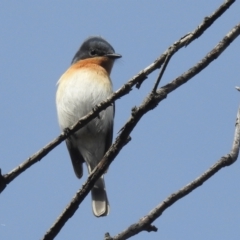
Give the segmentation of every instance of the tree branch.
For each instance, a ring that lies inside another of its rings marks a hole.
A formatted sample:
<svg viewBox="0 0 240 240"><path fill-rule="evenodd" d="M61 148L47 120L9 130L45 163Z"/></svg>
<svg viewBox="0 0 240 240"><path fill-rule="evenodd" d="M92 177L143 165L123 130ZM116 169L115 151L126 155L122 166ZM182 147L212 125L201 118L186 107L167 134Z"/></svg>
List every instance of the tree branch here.
<svg viewBox="0 0 240 240"><path fill-rule="evenodd" d="M231 149L230 153L225 156L221 157L218 161L199 177L181 189L176 192L172 194L168 197L155 208L149 212L150 213L142 218L136 223L132 225L122 232L111 238L108 232L108 240L125 240L143 231L155 231L158 229L151 225L157 218L161 216L164 211L176 202L200 186L210 178L216 173L223 168L232 164L237 160L239 152L240 142L240 107L239 107L237 115L235 131L232 149Z"/></svg>
<svg viewBox="0 0 240 240"><path fill-rule="evenodd" d="M222 41L198 63L194 67L190 68L187 72L183 74L168 84L159 89L156 93L151 93L147 96L139 107L135 107L132 111L132 114L130 118L121 130L119 135L106 153L103 158L97 166L89 176L87 180L73 198L69 204L64 210L50 229L48 230L42 240L52 240L59 233L61 229L68 220L75 212L78 208L80 204L84 199L90 191L92 187L96 181L106 170L124 146L128 141L130 134L144 114L153 109L164 99L168 96L167 95L185 83L201 71L206 67L221 54L240 33L240 24L238 24L224 37Z"/></svg>
<svg viewBox="0 0 240 240"><path fill-rule="evenodd" d="M168 64L171 58L174 53L173 54L173 50L169 50L169 52L165 59L164 63L159 75L153 88L152 91L153 95L155 93L159 85L163 75Z"/></svg>
<svg viewBox="0 0 240 240"><path fill-rule="evenodd" d="M183 47L186 46L203 34L205 30L211 26L236 0L226 0L213 14L208 17L205 17L204 20L195 30L181 38L167 49L163 54L150 65L136 75L125 84L118 90L114 93L106 100L95 106L93 110L88 114L82 118L75 124L71 127L63 132L56 138L36 153L30 157L18 166L8 173L3 175L0 174L0 193L4 190L6 186L18 176L33 165L39 161L44 157L52 150L71 135L78 130L84 126L90 121L99 115L100 112L105 109L109 106L116 100L129 93L134 85L139 89L143 81L147 79L147 76L158 68L160 68L169 52L172 51L172 55L173 54Z"/></svg>

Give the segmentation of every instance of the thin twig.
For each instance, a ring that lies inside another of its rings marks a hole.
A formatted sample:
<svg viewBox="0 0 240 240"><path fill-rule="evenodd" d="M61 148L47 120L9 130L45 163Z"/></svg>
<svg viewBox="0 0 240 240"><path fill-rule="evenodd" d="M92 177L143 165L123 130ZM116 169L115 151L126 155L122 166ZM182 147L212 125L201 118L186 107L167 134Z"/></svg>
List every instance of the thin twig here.
<svg viewBox="0 0 240 240"><path fill-rule="evenodd" d="M46 233L42 240L52 240L60 231L64 225L68 220L75 212L78 208L80 204L88 193L90 192L91 188L95 182L106 170L121 150L128 140L129 136L132 131L144 114L153 109L158 105L158 103L167 97L167 94L171 92L185 83L201 71L206 67L221 54L238 35L240 35L240 24L233 28L213 50L209 53L198 63L193 67L179 77L168 84L157 90L156 94L151 93L145 98L143 102L140 106L135 108L130 118L124 126L122 130L103 158L97 166L89 176L87 180L73 198L69 204L64 210L53 225Z"/></svg>
<svg viewBox="0 0 240 240"><path fill-rule="evenodd" d="M122 232L113 237L108 234L108 240L125 240L141 232L142 231L146 231L147 228L149 232L152 227L154 229L151 231L156 231L151 224L158 218L160 217L165 210L171 206L176 202L200 186L220 170L225 167L233 164L237 160L239 152L240 142L240 106L238 110L236 122L235 131L232 149L231 149L230 153L225 156L221 157L218 161L199 177L181 189L176 192L172 194L163 201L155 208L148 213L147 215L142 218L136 223L132 225ZM147 227L150 226L151 228Z"/></svg>
<svg viewBox="0 0 240 240"><path fill-rule="evenodd" d="M155 68L160 68L161 66L164 62L166 57L171 49L177 52L180 48L188 46L190 43L200 37L217 19L236 1L234 0L226 0L217 10L212 13L212 15L205 17L203 21L196 29L189 33L185 35L172 45L151 65L148 68L144 69L146 76L147 76L148 71L153 71L157 69ZM139 80L137 84L136 85L137 88L140 88L141 84L142 84L143 80Z"/></svg>
<svg viewBox="0 0 240 240"><path fill-rule="evenodd" d="M172 57L173 53L173 51L169 51L169 52L166 58L165 59L163 66L157 79L153 89L152 90L153 95L156 91L159 85L160 81L161 80L167 66L169 62L171 57Z"/></svg>

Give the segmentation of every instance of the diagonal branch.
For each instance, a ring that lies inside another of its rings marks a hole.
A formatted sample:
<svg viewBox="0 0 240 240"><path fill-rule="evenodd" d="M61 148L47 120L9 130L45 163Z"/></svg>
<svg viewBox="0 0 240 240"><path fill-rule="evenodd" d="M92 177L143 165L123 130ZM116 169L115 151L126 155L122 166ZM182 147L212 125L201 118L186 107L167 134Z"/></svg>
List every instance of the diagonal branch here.
<svg viewBox="0 0 240 240"><path fill-rule="evenodd" d="M205 17L203 21L196 29L180 38L180 39L169 47L160 57L156 59L154 63L149 66L149 67L144 69L145 73L151 72L161 67L170 51L172 50L172 54L173 54L180 49L187 46L193 41L200 37L225 11L236 1L234 0L226 0L216 11L212 13L212 15ZM144 77L142 81L140 78L136 86L139 89L142 83L145 79Z"/></svg>
<svg viewBox="0 0 240 240"><path fill-rule="evenodd" d="M195 37L194 39L190 38L189 39L186 43L185 46L189 45L195 38L197 38L202 35L205 30L205 27L210 27L213 23L213 19L215 20L223 14L235 1L236 0L232 1L225 0L223 4L209 17L205 17L204 22L198 26L200 27L191 33L189 34L193 34Z"/></svg>
<svg viewBox="0 0 240 240"><path fill-rule="evenodd" d="M168 64L173 54L174 54L172 50L170 49L168 54L165 59L164 63L159 75L153 88L152 91L153 95L155 93L158 87L163 75Z"/></svg>
<svg viewBox="0 0 240 240"><path fill-rule="evenodd" d="M124 126L115 141L104 156L103 158L94 170L89 176L87 180L82 187L76 194L72 200L55 222L52 227L48 230L42 240L49 240L53 239L60 231L64 225L72 216L78 208L80 204L84 199L90 191L92 187L96 181L106 170L124 146L129 140L129 136L132 131L140 120L144 114L153 109L164 99L167 97L168 93L170 93L185 83L201 71L206 67L221 54L240 33L240 24L238 24L224 37L222 41L198 63L193 67L179 77L174 80L170 83L157 90L157 92L153 94L152 92L145 98L142 104L138 107L136 107L132 110L132 114L130 118Z"/></svg>
<svg viewBox="0 0 240 240"><path fill-rule="evenodd" d="M18 176L33 165L39 161L58 145L65 140L72 134L84 126L90 121L96 117L97 117L100 112L105 109L109 106L116 100L127 94L131 91L133 86L135 85L139 88L144 80L146 80L148 75L157 69L161 67L170 51L172 51L172 55L173 54L183 47L186 46L203 34L205 30L211 26L236 0L226 0L213 14L209 16L204 18L203 22L194 30L190 33L186 35L181 38L167 49L163 54L150 65L141 71L131 79L118 90L114 93L106 100L95 106L95 108L88 114L79 120L78 122L68 129L60 134L59 136L49 143L39 151L30 157L18 166L8 173L3 175L0 174L0 193L4 190L6 186Z"/></svg>
<svg viewBox="0 0 240 240"><path fill-rule="evenodd" d="M233 145L230 153L225 156L221 157L218 161L199 177L181 189L176 192L172 194L163 201L155 208L149 212L150 213L140 219L137 223L133 224L122 232L111 238L108 232L108 240L125 240L143 231L157 231L156 227L151 225L155 220L161 216L164 211L176 202L187 195L194 190L200 186L220 170L223 168L232 164L237 160L239 152L240 142L240 107L239 107L237 115Z"/></svg>

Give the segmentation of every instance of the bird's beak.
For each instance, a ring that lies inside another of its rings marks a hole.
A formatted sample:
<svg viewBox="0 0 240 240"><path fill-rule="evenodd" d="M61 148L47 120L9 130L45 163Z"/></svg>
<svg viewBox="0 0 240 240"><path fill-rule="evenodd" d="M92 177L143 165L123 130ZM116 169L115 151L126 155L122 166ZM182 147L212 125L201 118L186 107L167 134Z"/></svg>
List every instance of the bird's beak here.
<svg viewBox="0 0 240 240"><path fill-rule="evenodd" d="M122 55L115 53L109 53L104 56L111 58L112 59L114 59L121 58L122 56Z"/></svg>

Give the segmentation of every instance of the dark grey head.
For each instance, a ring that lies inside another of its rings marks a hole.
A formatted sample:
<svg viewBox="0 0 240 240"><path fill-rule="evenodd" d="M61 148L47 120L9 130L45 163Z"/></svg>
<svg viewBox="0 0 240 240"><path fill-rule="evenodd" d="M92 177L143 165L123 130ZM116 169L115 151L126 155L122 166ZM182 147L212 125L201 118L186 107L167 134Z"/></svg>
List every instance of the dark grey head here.
<svg viewBox="0 0 240 240"><path fill-rule="evenodd" d="M113 59L121 58L121 56L120 54L116 54L112 46L104 39L100 37L96 36L92 37L90 37L84 41L75 55L72 61L72 64L80 60L102 56L105 56L110 58Z"/></svg>

